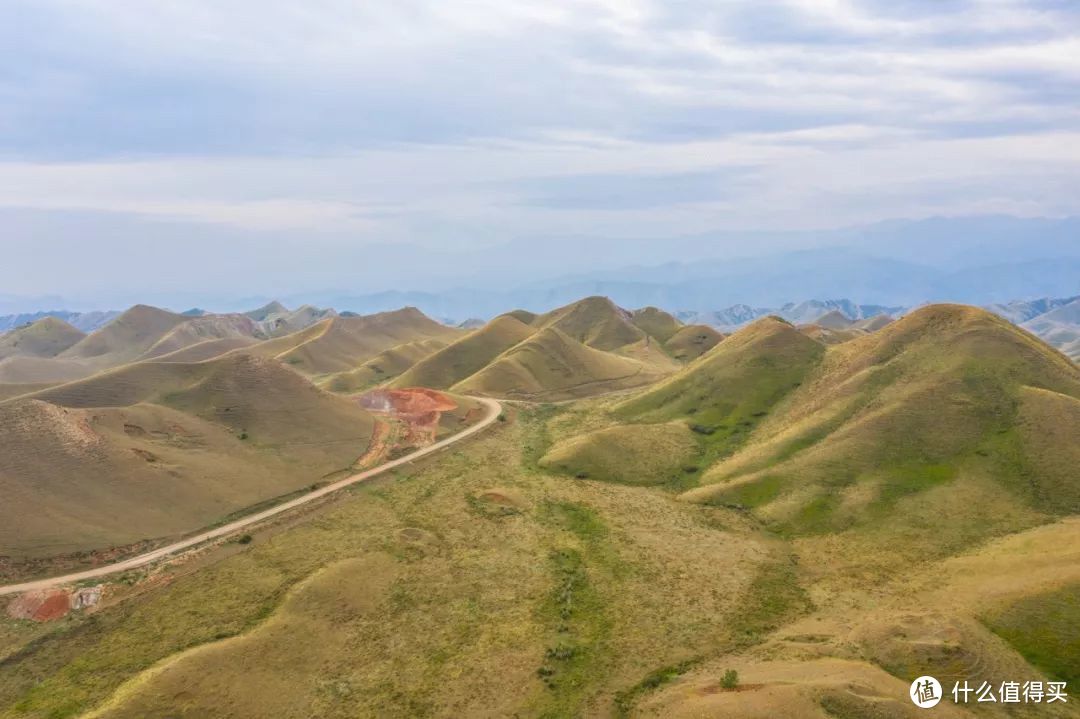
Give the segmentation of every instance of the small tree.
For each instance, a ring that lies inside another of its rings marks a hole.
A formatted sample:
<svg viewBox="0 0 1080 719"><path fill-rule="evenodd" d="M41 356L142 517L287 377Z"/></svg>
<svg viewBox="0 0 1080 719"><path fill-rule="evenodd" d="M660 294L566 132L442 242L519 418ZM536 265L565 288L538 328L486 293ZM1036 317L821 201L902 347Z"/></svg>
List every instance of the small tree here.
<svg viewBox="0 0 1080 719"><path fill-rule="evenodd" d="M737 671L732 669L727 669L723 675L720 682L721 687L728 690L733 690L738 686L739 680Z"/></svg>

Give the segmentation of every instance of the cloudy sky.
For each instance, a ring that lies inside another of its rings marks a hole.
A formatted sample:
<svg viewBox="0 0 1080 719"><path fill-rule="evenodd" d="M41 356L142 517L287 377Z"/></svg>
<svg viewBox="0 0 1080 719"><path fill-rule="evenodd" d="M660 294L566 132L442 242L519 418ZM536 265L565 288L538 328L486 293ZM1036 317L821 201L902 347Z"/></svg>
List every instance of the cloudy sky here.
<svg viewBox="0 0 1080 719"><path fill-rule="evenodd" d="M302 276L284 290L349 281L348 265L363 264L367 247L429 248L445 253L507 242L677 237L733 229L779 230L829 228L896 218L990 214L1061 217L1080 213L1080 7L1071 0L552 0L527 3L502 0L5 0L0 6L0 228L0 294L64 294L124 283L133 288L235 281L238 291L274 293L273 284ZM399 266L365 275L373 286L403 283ZM256 277L236 279L240 266L257 268Z"/></svg>

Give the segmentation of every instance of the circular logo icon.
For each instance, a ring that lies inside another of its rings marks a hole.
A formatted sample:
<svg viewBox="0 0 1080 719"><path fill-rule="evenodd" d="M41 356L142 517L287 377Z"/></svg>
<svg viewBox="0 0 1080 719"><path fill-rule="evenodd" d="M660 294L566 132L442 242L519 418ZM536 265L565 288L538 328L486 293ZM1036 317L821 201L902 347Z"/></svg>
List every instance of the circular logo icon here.
<svg viewBox="0 0 1080 719"><path fill-rule="evenodd" d="M912 682L909 693L912 701L915 705L921 708L930 708L935 706L942 700L942 688L938 680L931 676L921 676Z"/></svg>

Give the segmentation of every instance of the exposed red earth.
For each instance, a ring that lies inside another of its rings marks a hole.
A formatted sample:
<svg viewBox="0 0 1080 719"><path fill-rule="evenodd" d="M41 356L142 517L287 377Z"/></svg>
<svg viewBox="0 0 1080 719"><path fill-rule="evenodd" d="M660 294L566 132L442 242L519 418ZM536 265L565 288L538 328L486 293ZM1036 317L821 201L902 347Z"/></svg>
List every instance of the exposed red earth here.
<svg viewBox="0 0 1080 719"><path fill-rule="evenodd" d="M59 588L26 592L10 602L7 608L8 615L17 619L27 619L39 622L52 621L63 617L73 610L84 609L95 606L100 600L103 591L100 585L96 587L76 589Z"/></svg>
<svg viewBox="0 0 1080 719"><path fill-rule="evenodd" d="M405 436L401 438L403 443L418 446L425 446L434 442L442 413L456 409L458 405L443 393L425 388L410 388L406 389L378 389L361 395L358 400L361 406L371 412L388 416L403 422L406 428Z"/></svg>

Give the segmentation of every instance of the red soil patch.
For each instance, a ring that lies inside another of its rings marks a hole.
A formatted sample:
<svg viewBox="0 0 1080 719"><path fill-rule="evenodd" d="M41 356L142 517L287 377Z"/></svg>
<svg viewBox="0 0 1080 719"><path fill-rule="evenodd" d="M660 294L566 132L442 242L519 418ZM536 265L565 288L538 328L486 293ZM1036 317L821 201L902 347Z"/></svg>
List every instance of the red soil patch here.
<svg viewBox="0 0 1080 719"><path fill-rule="evenodd" d="M423 446L434 442L442 412L457 409L457 404L441 392L424 388L410 388L408 389L377 389L360 396L359 401L360 405L371 412L386 415L400 420L405 423L406 429L404 442L417 446Z"/></svg>
<svg viewBox="0 0 1080 719"><path fill-rule="evenodd" d="M58 619L66 615L70 610L70 600L69 593L65 590L51 590L30 592L19 596L10 603L7 610L10 617L21 619L28 619L40 622Z"/></svg>
<svg viewBox="0 0 1080 719"><path fill-rule="evenodd" d="M66 592L57 592L49 595L36 610L31 618L36 621L42 622L58 619L66 615L70 609L70 600Z"/></svg>

